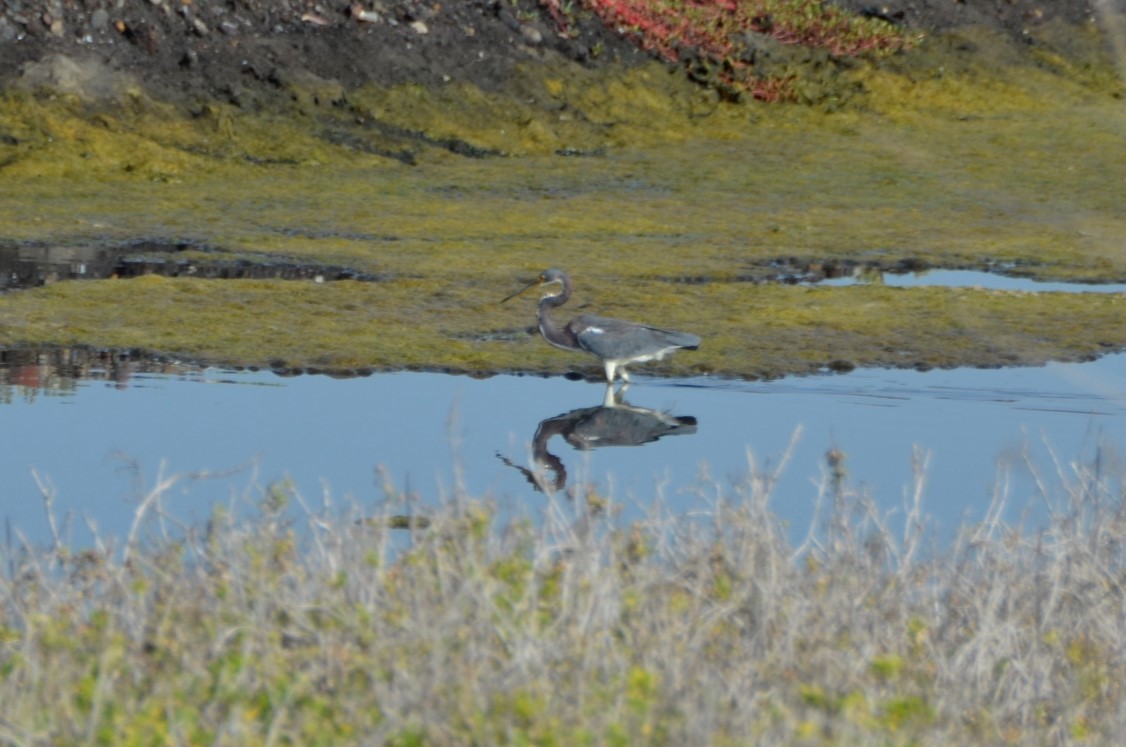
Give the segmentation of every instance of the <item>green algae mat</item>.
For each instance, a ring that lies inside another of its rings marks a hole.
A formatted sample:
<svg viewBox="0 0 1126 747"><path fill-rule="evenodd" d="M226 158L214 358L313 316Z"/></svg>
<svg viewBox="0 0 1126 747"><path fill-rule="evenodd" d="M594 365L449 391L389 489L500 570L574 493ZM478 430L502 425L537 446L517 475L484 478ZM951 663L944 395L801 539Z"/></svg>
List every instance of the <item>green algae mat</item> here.
<svg viewBox="0 0 1126 747"><path fill-rule="evenodd" d="M7 247L126 246L138 241L189 246L177 259L330 264L353 269L374 281L220 280L181 276L66 282L0 296L0 345L129 348L224 364L339 370L380 369L598 374L597 361L551 349L534 335L534 299L497 303L548 266L566 269L577 283L572 308L693 332L705 339L700 349L641 370L664 375L775 376L863 366L1030 365L1053 359L1076 360L1126 348L1126 296L1106 293L1030 293L969 288L893 288L874 283L832 288L759 282L776 266L975 268L1085 283L1126 282L1126 109L1112 75L1052 60L1016 65L998 40L997 50L977 63L902 62L899 68L856 65L853 84L864 91L835 107L717 102L658 65L595 76L565 67L527 71L512 91L535 91L553 106L522 104L516 93L485 93L462 86L436 92L412 86L349 92L347 105L320 105L308 96L275 111L241 112L215 105L186 113L133 92L109 107L41 93L7 93L0 105L0 240Z"/></svg>

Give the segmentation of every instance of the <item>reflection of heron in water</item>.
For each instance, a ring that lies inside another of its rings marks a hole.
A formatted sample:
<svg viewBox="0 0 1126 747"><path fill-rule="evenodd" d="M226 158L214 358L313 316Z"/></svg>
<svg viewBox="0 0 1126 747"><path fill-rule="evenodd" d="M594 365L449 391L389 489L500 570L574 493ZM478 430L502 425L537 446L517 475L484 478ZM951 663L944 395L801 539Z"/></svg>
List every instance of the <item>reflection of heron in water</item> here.
<svg viewBox="0 0 1126 747"><path fill-rule="evenodd" d="M608 446L635 446L653 442L665 436L693 434L697 429L697 419L691 416L675 416L657 410L629 405L622 398L622 393L607 387L604 403L599 406L578 409L541 421L532 440L532 454L534 462L553 474L555 479L548 481L543 473L538 473L514 463L498 453L498 457L506 464L519 470L534 487L542 492L561 490L566 485L567 474L562 460L548 451L547 446L551 437L560 436L575 449L585 451Z"/></svg>

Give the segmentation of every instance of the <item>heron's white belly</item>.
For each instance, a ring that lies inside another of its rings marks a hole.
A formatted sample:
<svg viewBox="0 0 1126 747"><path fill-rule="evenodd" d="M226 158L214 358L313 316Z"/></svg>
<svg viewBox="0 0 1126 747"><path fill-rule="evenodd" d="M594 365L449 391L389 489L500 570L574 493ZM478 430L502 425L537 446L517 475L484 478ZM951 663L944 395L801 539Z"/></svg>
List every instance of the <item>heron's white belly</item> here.
<svg viewBox="0 0 1126 747"><path fill-rule="evenodd" d="M643 363L656 360L658 361L662 359L671 352L677 349L676 347L670 347L642 355L627 357L609 361L617 366L621 366L634 363Z"/></svg>

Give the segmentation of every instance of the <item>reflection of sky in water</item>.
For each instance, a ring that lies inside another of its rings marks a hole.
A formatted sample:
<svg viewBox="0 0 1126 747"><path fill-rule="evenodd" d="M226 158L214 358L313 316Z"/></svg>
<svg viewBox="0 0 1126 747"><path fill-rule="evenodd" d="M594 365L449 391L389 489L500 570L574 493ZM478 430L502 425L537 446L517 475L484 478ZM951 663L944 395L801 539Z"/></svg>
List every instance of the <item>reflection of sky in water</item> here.
<svg viewBox="0 0 1126 747"><path fill-rule="evenodd" d="M213 501L224 501L250 484L290 476L306 498L315 504L326 489L337 499L350 495L365 505L375 505L383 496L375 466L384 464L397 485L432 499L455 486L454 453L459 456L472 495L492 494L504 502L543 502L520 473L497 458L497 452L519 464L529 463L528 444L541 420L602 403L603 386L559 379L501 376L484 380L429 374L388 374L344 381L315 375L281 379L271 374L208 371L201 377L136 376L124 390L105 382L82 382L75 394L0 405L1 470L0 514L36 539L46 538L42 504L29 468L47 476L58 492L59 509L93 517L104 533L124 536L132 514L133 476L115 452L136 460L149 487L165 459L167 473L229 469L257 459L256 470L175 488L167 505L176 516L202 518ZM1054 364L1043 368L920 372L861 370L845 375L788 379L772 382L642 380L626 393L630 404L698 418L698 431L645 445L577 452L556 436L547 447L566 464L570 481L593 480L601 493L622 502L647 502L660 481L665 502L676 512L707 507L691 489L704 465L710 478L725 484L747 471L747 448L760 466L777 463L799 425L804 434L773 496L773 508L801 534L810 519L825 451L834 445L845 452L852 483L867 486L883 509L901 507L911 475L912 446L918 444L933 452L924 509L949 530L966 514L979 518L988 500L998 456L1017 454L1027 444L1049 474L1045 436L1063 462L1091 454L1097 435L1126 456L1126 355L1115 355L1092 364ZM1010 503L1022 508L1033 495L1031 481L1018 475Z"/></svg>
<svg viewBox="0 0 1126 747"><path fill-rule="evenodd" d="M930 270L920 272L898 273L880 273L878 282L884 285L898 287L920 287L929 286L952 287L975 287L994 290L1037 292L1086 292L1119 293L1126 292L1126 285L1120 283L1094 284L1083 283L1047 282L980 271L962 270ZM869 281L862 275L821 280L814 284L830 286L843 286L861 284Z"/></svg>

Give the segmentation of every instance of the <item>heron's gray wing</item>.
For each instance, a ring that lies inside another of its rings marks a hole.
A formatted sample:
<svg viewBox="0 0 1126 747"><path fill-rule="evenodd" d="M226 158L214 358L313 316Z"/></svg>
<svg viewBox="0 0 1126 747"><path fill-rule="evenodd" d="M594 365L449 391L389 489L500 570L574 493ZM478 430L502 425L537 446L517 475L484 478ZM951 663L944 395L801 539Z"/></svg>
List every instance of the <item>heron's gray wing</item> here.
<svg viewBox="0 0 1126 747"><path fill-rule="evenodd" d="M603 359L621 360L653 354L659 351L677 347L693 349L699 346L700 338L691 334L661 329L621 320L591 315L583 315L575 319L568 325L583 349Z"/></svg>

